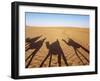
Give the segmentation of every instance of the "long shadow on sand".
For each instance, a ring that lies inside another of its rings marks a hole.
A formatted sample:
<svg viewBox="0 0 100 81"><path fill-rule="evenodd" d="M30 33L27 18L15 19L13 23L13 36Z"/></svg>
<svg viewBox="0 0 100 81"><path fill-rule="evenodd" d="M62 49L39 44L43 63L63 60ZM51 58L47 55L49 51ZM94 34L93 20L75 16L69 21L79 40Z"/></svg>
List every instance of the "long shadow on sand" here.
<svg viewBox="0 0 100 81"><path fill-rule="evenodd" d="M48 43L50 42L46 42L46 47L47 47L49 51L47 55L44 59L40 65L40 67L42 67L45 61L50 57L49 63L49 67L51 67L52 55L55 54L53 55L58 55L58 63L60 67L61 65L61 57L62 57L67 67L68 65L67 60L60 45L58 40L57 40L51 44Z"/></svg>
<svg viewBox="0 0 100 81"><path fill-rule="evenodd" d="M34 43L41 37L43 36L41 35L33 38L26 38L25 41L26 42L25 47L25 51L28 51L30 48L31 50L30 45ZM28 45L30 46L27 46Z"/></svg>
<svg viewBox="0 0 100 81"><path fill-rule="evenodd" d="M69 38L69 41L67 43L66 40L62 39L68 46L72 46L75 52L75 53L82 63L84 66L85 64L78 54L78 53L82 55L80 56L83 56L85 60L89 63L89 61L78 49L78 48L82 48L84 50L89 54L89 51L81 45L73 40L74 39Z"/></svg>
<svg viewBox="0 0 100 81"><path fill-rule="evenodd" d="M42 47L43 43L46 39L46 38L43 39L36 42L32 42L32 40L30 46L29 44L29 49L36 49L32 52L33 53L29 55L25 60L26 62L29 58L28 64L27 62L26 68L28 68L32 60L41 47Z"/></svg>

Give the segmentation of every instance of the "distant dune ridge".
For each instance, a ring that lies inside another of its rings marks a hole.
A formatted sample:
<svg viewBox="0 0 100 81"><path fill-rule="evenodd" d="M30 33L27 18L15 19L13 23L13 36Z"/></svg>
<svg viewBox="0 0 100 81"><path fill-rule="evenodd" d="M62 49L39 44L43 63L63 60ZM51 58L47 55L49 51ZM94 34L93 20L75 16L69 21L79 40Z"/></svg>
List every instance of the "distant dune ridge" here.
<svg viewBox="0 0 100 81"><path fill-rule="evenodd" d="M70 66L76 66L85 65L89 65L89 33L89 28L75 27L38 27L32 26L34 27L26 26L25 33L25 66L26 68L30 68L47 67L53 67ZM51 54L53 53L58 53L56 54ZM62 51L59 51L60 50Z"/></svg>

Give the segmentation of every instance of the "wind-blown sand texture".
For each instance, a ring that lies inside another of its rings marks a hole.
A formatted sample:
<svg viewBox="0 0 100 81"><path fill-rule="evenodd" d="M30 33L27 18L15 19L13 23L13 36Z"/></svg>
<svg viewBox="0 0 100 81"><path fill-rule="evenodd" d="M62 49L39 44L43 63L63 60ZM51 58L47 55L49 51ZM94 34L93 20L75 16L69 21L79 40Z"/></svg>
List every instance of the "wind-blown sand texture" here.
<svg viewBox="0 0 100 81"><path fill-rule="evenodd" d="M28 27L27 25L25 32L25 66L26 68L30 68L47 67L51 67L74 66L85 65L89 65L89 28L84 28L68 27Z"/></svg>

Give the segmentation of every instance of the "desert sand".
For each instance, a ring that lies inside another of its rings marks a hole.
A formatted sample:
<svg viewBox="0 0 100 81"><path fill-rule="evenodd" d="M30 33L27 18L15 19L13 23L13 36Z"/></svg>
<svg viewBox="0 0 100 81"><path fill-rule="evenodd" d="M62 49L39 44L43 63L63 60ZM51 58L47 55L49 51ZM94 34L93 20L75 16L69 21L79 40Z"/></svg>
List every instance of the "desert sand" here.
<svg viewBox="0 0 100 81"><path fill-rule="evenodd" d="M25 46L25 62L26 68L31 68L48 67L58 67L67 66L65 67L72 66L76 66L89 65L89 28L85 28L71 27L29 27L27 26L25 30L25 41L26 39Z"/></svg>

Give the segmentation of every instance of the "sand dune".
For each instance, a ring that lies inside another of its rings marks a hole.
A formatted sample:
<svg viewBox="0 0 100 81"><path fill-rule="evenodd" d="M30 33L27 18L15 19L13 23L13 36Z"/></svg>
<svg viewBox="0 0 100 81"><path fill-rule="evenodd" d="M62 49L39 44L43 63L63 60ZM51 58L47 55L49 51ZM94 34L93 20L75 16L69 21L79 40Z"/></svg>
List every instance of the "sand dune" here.
<svg viewBox="0 0 100 81"><path fill-rule="evenodd" d="M66 27L26 27L25 34L25 39L27 39L25 43L26 50L25 55L25 62L26 68L30 68L43 67L49 67L66 66L74 66L85 65L89 65L89 30L88 28L84 28ZM49 53L59 53L57 54L47 54ZM65 63L67 62L68 64ZM46 58L47 56L47 60ZM60 60L61 58L61 62Z"/></svg>

